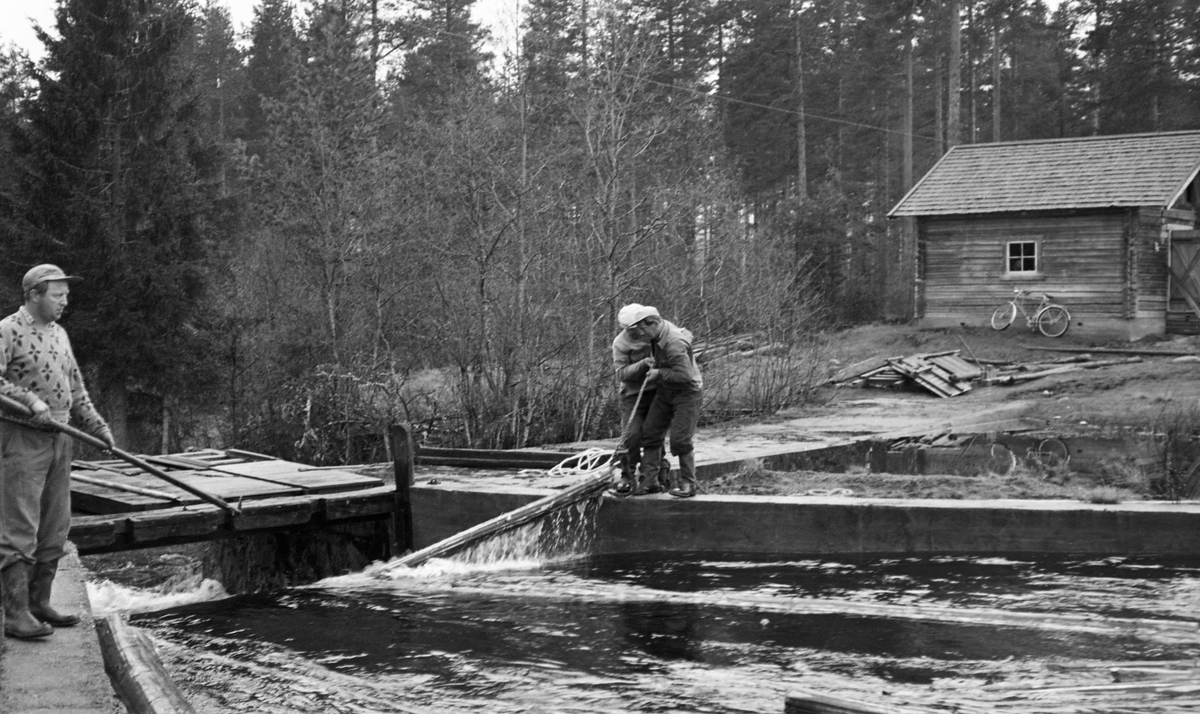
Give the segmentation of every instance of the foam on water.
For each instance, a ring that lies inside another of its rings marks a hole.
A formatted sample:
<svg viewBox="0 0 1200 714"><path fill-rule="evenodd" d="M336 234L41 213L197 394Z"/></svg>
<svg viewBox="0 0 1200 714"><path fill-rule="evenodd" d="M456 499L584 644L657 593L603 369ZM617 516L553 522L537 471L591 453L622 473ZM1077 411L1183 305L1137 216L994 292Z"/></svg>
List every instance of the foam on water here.
<svg viewBox="0 0 1200 714"><path fill-rule="evenodd" d="M484 573L504 571L529 571L586 557L594 534L595 517L601 498L580 501L533 521L492 535L478 541L447 558L432 558L414 567L397 566L394 561L373 563L361 572L323 579L309 587L324 588L352 588L377 587L380 581L398 581L402 582L439 580Z"/></svg>
<svg viewBox="0 0 1200 714"><path fill-rule="evenodd" d="M545 561L533 558L513 558L483 562L467 562L450 559L434 558L416 567L389 568L390 563L376 562L359 572L330 577L304 587L308 588L335 589L377 588L379 583L387 581L440 580L461 576L492 572L539 569L546 565Z"/></svg>
<svg viewBox="0 0 1200 714"><path fill-rule="evenodd" d="M218 580L195 577L172 583L163 588L148 590L116 584L108 580L85 583L93 612L97 617L117 612L131 614L154 612L181 605L225 599L231 596Z"/></svg>

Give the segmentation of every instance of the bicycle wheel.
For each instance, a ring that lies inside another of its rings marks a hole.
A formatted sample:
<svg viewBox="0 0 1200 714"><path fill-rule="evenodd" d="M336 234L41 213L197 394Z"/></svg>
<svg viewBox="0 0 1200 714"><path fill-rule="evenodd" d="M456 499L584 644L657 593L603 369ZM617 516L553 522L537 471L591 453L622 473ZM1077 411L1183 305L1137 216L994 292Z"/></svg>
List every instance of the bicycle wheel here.
<svg viewBox="0 0 1200 714"><path fill-rule="evenodd" d="M1014 321L1017 314L1017 308L1015 302L1009 302L996 308L991 318L991 324L992 328L998 331L1003 330L1010 326Z"/></svg>
<svg viewBox="0 0 1200 714"><path fill-rule="evenodd" d="M990 448L990 455L986 463L984 476L989 473L995 475L1002 476L1006 476L1012 473L1017 465L1017 456L1007 445L1000 443L993 443Z"/></svg>
<svg viewBox="0 0 1200 714"><path fill-rule="evenodd" d="M1065 308L1055 305L1050 305L1040 312L1037 319L1038 330L1044 335L1051 338L1060 337L1066 333L1070 325L1070 316Z"/></svg>
<svg viewBox="0 0 1200 714"><path fill-rule="evenodd" d="M1062 468L1067 466L1071 456L1069 447L1059 439L1053 438L1042 440L1038 445L1035 452L1037 461L1043 466L1050 469Z"/></svg>

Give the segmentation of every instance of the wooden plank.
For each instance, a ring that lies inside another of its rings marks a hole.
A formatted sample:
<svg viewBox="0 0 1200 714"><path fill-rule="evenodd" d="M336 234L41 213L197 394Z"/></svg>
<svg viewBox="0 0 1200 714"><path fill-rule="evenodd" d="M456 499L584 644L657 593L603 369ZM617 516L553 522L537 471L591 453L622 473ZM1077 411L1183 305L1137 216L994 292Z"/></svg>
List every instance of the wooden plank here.
<svg viewBox="0 0 1200 714"><path fill-rule="evenodd" d="M464 457L435 457L423 456L416 459L416 464L430 466L455 466L484 469L522 469L545 470L551 468L561 462L555 461L534 462L519 460L504 460L492 458L473 459Z"/></svg>
<svg viewBox="0 0 1200 714"><path fill-rule="evenodd" d="M1132 348L1099 348L1095 347L1081 348L1038 346L1026 346L1032 350L1071 353L1121 354L1126 355L1157 356L1164 356L1171 357L1196 355L1197 351L1177 350L1147 350Z"/></svg>
<svg viewBox="0 0 1200 714"><path fill-rule="evenodd" d="M394 510L394 488L386 485L370 489L340 494L332 494L321 496L324 506L324 519L328 522L346 521L383 516L390 517Z"/></svg>
<svg viewBox="0 0 1200 714"><path fill-rule="evenodd" d="M258 499L290 495L301 495L303 489L262 482L217 472L190 471L171 474L182 482L218 496L224 500ZM135 493L118 492L83 483L73 485L72 491L74 504L77 509L86 513L115 513L145 510L164 507L164 502ZM122 478L115 475L106 476L104 480L144 489L153 489L175 496L184 504L193 504L201 502L196 496L147 474L135 473Z"/></svg>
<svg viewBox="0 0 1200 714"><path fill-rule="evenodd" d="M182 508L162 509L122 516L127 524L126 539L133 547L208 540L225 534L228 514L213 506L205 503L186 509Z"/></svg>
<svg viewBox="0 0 1200 714"><path fill-rule="evenodd" d="M177 504L182 501L179 497L159 491L141 488L134 486L89 477L73 471L70 476L72 480L91 485L133 493L164 501L172 502Z"/></svg>
<svg viewBox="0 0 1200 714"><path fill-rule="evenodd" d="M835 383L857 378L878 370L887 366L887 357L877 356L864 359L851 364L842 368L828 378L827 383Z"/></svg>
<svg viewBox="0 0 1200 714"><path fill-rule="evenodd" d="M69 540L75 544L81 554L96 552L109 552L123 549L127 542L128 522L123 518L116 518L112 516L80 516L76 515L72 517Z"/></svg>
<svg viewBox="0 0 1200 714"><path fill-rule="evenodd" d="M143 459L165 469L182 483L229 500L261 499L315 493L325 493L373 488L383 483L381 479L338 469L309 469L303 465L269 458L254 459L217 450L208 450L184 454L147 457ZM79 472L86 478L73 485L74 504L79 511L95 514L138 512L161 508L171 504L151 494L150 490L177 499L186 506L198 503L202 500L178 486L163 483L154 476L115 460L83 462L92 469Z"/></svg>
<svg viewBox="0 0 1200 714"><path fill-rule="evenodd" d="M203 461L189 458L178 455L158 455L154 456L142 456L143 460L153 464L165 467L199 470L203 470L209 468L209 464Z"/></svg>
<svg viewBox="0 0 1200 714"><path fill-rule="evenodd" d="M474 467L481 468L521 468L548 469L575 455L569 452L468 449L461 449L418 447L415 458L418 464Z"/></svg>
<svg viewBox="0 0 1200 714"><path fill-rule="evenodd" d="M950 373L943 369L918 357L908 357L890 360L890 364L903 373L910 379L936 395L945 398L959 395L969 390L969 386L955 383L952 379Z"/></svg>
<svg viewBox="0 0 1200 714"><path fill-rule="evenodd" d="M898 706L891 702L886 706L880 706L842 697L838 697L809 690L797 689L787 695L784 708L785 714L915 714L934 711L902 706Z"/></svg>
<svg viewBox="0 0 1200 714"><path fill-rule="evenodd" d="M169 486L158 489L176 498L177 502L166 501L134 492L116 490L107 486L102 486L76 480L73 473L73 481L71 489L72 509L78 512L89 514L110 514L136 512L179 505L193 505L202 502L199 498L182 490ZM149 479L143 479L139 483L161 485L162 481L154 482ZM126 481L114 482L124 486L143 487Z"/></svg>
<svg viewBox="0 0 1200 714"><path fill-rule="evenodd" d="M249 501L242 504L242 514L231 520L227 513L207 503L186 507L165 508L134 514L74 516L69 537L83 555L189 542L200 542L222 538L250 531L260 532L300 527L313 523L324 524L378 518L390 518L394 505L394 491L389 485L327 496L310 495Z"/></svg>
<svg viewBox="0 0 1200 714"><path fill-rule="evenodd" d="M983 371L979 366L968 363L956 354L931 357L927 359L934 364L946 370L955 382L961 382L975 379L982 375Z"/></svg>
<svg viewBox="0 0 1200 714"><path fill-rule="evenodd" d="M382 484L382 480L376 477L367 476L340 469L308 468L291 462L279 461L260 461L213 467L212 471L227 474L232 474L271 483L307 490L314 493L369 488Z"/></svg>
<svg viewBox="0 0 1200 714"><path fill-rule="evenodd" d="M275 457L239 449L234 449L230 448L225 450L225 454L232 457L238 457L247 460L276 460Z"/></svg>
<svg viewBox="0 0 1200 714"><path fill-rule="evenodd" d="M230 529L241 532L279 529L305 525L324 516L324 499L307 497L295 499L271 499L256 503L254 508L245 510L236 518L230 520Z"/></svg>

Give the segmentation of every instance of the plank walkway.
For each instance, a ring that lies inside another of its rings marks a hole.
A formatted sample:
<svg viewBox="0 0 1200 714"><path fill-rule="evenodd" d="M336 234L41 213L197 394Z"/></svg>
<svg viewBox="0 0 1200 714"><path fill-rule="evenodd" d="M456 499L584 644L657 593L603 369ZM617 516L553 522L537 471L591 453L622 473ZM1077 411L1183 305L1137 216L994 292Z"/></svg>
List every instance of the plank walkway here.
<svg viewBox="0 0 1200 714"><path fill-rule="evenodd" d="M199 451L161 456L146 456L142 458L180 481L233 504L246 501L295 496L336 493L374 488L383 485L382 479L358 474L346 469L316 468L245 451L208 449ZM76 512L95 515L129 513L198 505L204 502L190 493L120 460L78 461L73 463L72 504Z"/></svg>

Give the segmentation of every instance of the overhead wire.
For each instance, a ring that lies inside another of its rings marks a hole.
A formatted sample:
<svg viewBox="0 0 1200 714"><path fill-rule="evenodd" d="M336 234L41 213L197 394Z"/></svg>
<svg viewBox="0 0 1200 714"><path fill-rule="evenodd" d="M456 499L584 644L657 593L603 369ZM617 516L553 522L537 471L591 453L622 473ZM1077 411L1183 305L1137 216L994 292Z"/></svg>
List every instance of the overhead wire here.
<svg viewBox="0 0 1200 714"><path fill-rule="evenodd" d="M800 111L737 98L715 92L707 92L688 86L677 85L616 70L607 70L617 76L708 99L713 99L783 114L833 123L863 129L936 142L936 137L850 120L826 116L807 111ZM435 32L444 36L467 40L473 40L472 36L437 28ZM539 54L556 60L566 60L564 56L544 52Z"/></svg>

